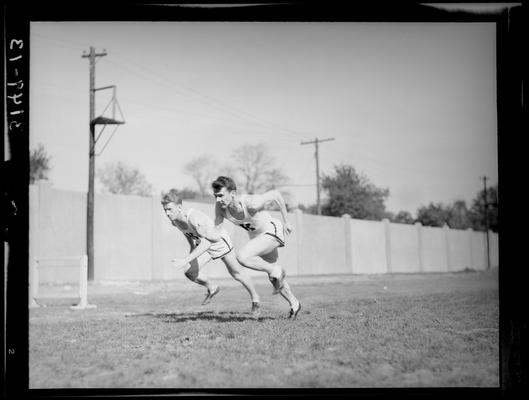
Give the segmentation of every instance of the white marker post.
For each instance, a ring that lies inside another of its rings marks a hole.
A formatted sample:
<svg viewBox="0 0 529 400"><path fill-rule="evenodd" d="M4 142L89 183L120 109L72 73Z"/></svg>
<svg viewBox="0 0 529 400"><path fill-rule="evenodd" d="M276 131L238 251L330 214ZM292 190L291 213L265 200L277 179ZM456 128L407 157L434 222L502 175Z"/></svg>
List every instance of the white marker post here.
<svg viewBox="0 0 529 400"><path fill-rule="evenodd" d="M79 304L69 307L73 310L79 310L95 308L98 306L91 304L89 304L87 299L88 295L87 291L88 287L88 258L85 253L80 259L79 292L80 301Z"/></svg>

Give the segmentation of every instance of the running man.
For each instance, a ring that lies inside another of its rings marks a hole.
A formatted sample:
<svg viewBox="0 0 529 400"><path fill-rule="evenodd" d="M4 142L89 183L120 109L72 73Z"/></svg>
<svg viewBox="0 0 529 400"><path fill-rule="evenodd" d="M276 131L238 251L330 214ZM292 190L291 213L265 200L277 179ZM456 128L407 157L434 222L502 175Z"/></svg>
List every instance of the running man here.
<svg viewBox="0 0 529 400"><path fill-rule="evenodd" d="M252 313L257 314L259 310L259 297L250 278L238 262L232 251L233 247L227 232L214 226L213 220L203 212L193 209L183 209L182 200L175 189L172 189L162 197L161 203L165 212L172 224L178 228L185 236L190 246L190 253L184 259L173 259L172 261L177 268L184 268L185 276L190 280L205 287L208 291L202 305L208 304L220 290L219 286L212 283L201 271L202 267L211 260L222 259L231 276L242 284L250 294L252 302Z"/></svg>
<svg viewBox="0 0 529 400"><path fill-rule="evenodd" d="M292 228L287 219L286 203L278 190L272 190L259 195L238 195L235 182L230 177L220 176L211 184L216 198L215 217L215 226L219 226L226 219L248 231L250 239L237 253L238 262L246 267L267 273L270 281L274 287L274 294L281 294L290 304L289 318L296 318L301 308L301 304L293 294L285 279L286 271L277 263L278 257L278 248L285 245L285 234L292 233ZM270 202L276 202L279 206L284 225L280 220L273 218L269 212L265 210L265 205Z"/></svg>

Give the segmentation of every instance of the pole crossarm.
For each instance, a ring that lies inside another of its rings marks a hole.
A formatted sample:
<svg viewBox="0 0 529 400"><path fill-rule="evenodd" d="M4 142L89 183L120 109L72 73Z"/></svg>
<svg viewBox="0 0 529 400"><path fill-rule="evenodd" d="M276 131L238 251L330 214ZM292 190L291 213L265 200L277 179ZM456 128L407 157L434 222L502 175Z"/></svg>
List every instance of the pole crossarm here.
<svg viewBox="0 0 529 400"><path fill-rule="evenodd" d="M93 53L92 55L92 52L87 54L85 52L82 56L82 58L100 57L106 56L107 55L106 51L102 50L104 51L100 53Z"/></svg>
<svg viewBox="0 0 529 400"><path fill-rule="evenodd" d="M334 138L320 139L316 138L315 140L311 141L301 142L301 145L310 144L320 143L330 141L335 140Z"/></svg>
<svg viewBox="0 0 529 400"><path fill-rule="evenodd" d="M99 88L95 88L91 90L95 91L102 90L113 88L116 88L116 85L111 85L103 87Z"/></svg>

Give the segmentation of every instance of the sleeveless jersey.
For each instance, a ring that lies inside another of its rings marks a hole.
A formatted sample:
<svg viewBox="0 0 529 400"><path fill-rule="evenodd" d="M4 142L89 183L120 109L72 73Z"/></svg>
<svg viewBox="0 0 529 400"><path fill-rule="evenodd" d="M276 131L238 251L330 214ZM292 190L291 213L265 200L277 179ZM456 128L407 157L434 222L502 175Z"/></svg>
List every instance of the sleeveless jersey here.
<svg viewBox="0 0 529 400"><path fill-rule="evenodd" d="M181 227L175 220L171 223L178 228L184 235L192 240L195 246L199 246L201 239L196 229L196 227L199 222L214 227L213 220L204 213L198 210L190 209L188 211L186 220L187 228ZM207 251L211 256L214 259L220 258L228 253L232 250L233 246L225 228L217 227L220 231L221 235L221 240L212 244L210 248Z"/></svg>
<svg viewBox="0 0 529 400"><path fill-rule="evenodd" d="M173 221L172 224L176 227L187 237L193 240L196 246L200 243L200 237L196 229L196 225L197 223L196 218L199 218L207 223L207 215L199 211L193 209L189 209L187 215L186 222L187 228L182 227L184 226L179 225L177 221ZM191 215L197 213L192 220Z"/></svg>
<svg viewBox="0 0 529 400"><path fill-rule="evenodd" d="M241 203L244 214L242 221L237 219L230 213L229 208L225 208L225 217L231 222L242 227L244 229L248 231L251 238L263 233L268 234L276 238L283 247L285 240L283 230L283 226L280 220L273 218L269 212L264 210L258 211L255 215L251 216L245 203L246 195L241 195Z"/></svg>

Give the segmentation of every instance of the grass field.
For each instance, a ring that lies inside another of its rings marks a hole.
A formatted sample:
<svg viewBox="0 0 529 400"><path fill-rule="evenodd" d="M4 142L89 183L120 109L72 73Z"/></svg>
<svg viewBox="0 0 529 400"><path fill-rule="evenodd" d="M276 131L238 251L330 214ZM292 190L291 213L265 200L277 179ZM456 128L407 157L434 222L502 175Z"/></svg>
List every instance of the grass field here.
<svg viewBox="0 0 529 400"><path fill-rule="evenodd" d="M271 296L272 288L266 280L254 279L262 301L261 315L255 320L249 313L250 304L248 295L238 283L230 280L219 281L223 289L208 306L199 306L205 293L202 288L187 281L159 283L90 284L89 301L97 305L96 310L70 311L71 301L64 298L46 299L47 307L30 309L30 388L274 388L499 387L499 308L497 271L417 275L288 277L289 283L304 306L296 321L287 319L288 306L281 296Z"/></svg>

